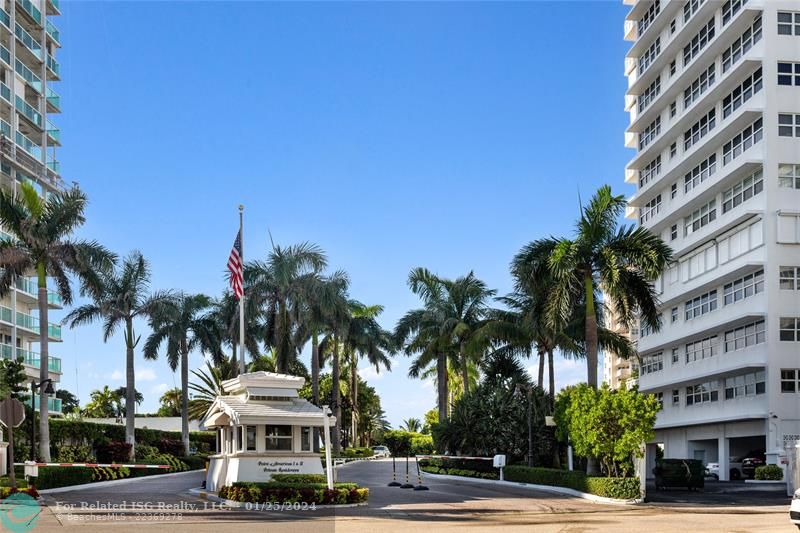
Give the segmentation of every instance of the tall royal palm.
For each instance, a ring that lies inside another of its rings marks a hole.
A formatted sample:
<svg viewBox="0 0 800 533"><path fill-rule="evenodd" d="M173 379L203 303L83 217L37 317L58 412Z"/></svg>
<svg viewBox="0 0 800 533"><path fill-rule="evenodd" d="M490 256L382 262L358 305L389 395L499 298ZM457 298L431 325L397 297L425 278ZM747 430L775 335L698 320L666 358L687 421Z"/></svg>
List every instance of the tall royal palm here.
<svg viewBox="0 0 800 533"><path fill-rule="evenodd" d="M97 321L103 321L103 339L106 343L120 328L124 329L126 352L126 368L125 405L133 407L135 400L135 386L134 351L141 337L135 334L134 321L139 318L149 319L156 308L172 295L167 292L150 293L151 272L148 263L139 251L133 251L123 261L122 265L117 269L105 271L100 277L100 286L94 297L94 302L78 307L68 314L65 321L72 327ZM131 444L130 457L133 460L135 445L135 426L134 409L126 409L126 441Z"/></svg>
<svg viewBox="0 0 800 533"><path fill-rule="evenodd" d="M212 301L210 297L200 294L189 295L180 293L159 304L151 314L150 324L153 331L146 341L144 348L144 357L148 359L156 359L162 343L166 345L165 356L170 367L174 372L180 365L181 375L181 402L182 436L185 454L189 455L188 404L188 355L196 349L211 355L217 362L223 357L220 348L220 333L218 325L211 313Z"/></svg>
<svg viewBox="0 0 800 533"><path fill-rule="evenodd" d="M57 291L65 304L71 305L73 295L68 274L75 274L81 282L82 291L90 295L95 295L100 284L98 273L111 267L116 259L112 253L94 241L73 240L72 235L85 221L84 213L87 202L85 194L76 186L65 191L48 195L44 201L30 184L20 184L18 194L0 190L0 223L13 239L0 241L0 294L6 294L18 278L36 272L38 292L40 359L40 382L48 378L48 347L49 335L47 281L49 276L54 279ZM40 390L39 457L45 461L50 461L50 444L47 395L43 386Z"/></svg>
<svg viewBox="0 0 800 533"><path fill-rule="evenodd" d="M309 293L314 291L327 265L327 260L323 250L316 245L307 242L286 247L274 245L266 260L246 263L244 270L245 286L253 303L263 310L265 327L264 341L267 347L275 351L276 359L277 372L285 373L293 360L297 358L301 348L298 344L297 330L302 316L302 303L310 299Z"/></svg>
<svg viewBox="0 0 800 533"><path fill-rule="evenodd" d="M342 357L348 338L352 317L349 302L343 306L337 305L331 309L332 312L325 317L325 328L326 334L320 342L318 359L320 366L324 360L331 360L331 402L335 419L335 423L332 429L333 437L333 451L338 454L341 447L342 409L341 392L341 373ZM347 292L348 285L343 282L334 287L338 292L337 299L347 301Z"/></svg>
<svg viewBox="0 0 800 533"><path fill-rule="evenodd" d="M230 291L226 291L221 298L214 302L211 315L217 323L221 335L220 342L231 346L232 360L235 362L239 360L237 354L240 349L239 302ZM255 359L260 353L260 340L264 338L264 327L261 310L256 302L245 294L245 347L251 358Z"/></svg>
<svg viewBox="0 0 800 533"><path fill-rule="evenodd" d="M565 327L576 314L576 306L581 308L579 314L583 325L588 384L597 387L598 345L598 318L602 303L599 296L601 291L616 309L620 323L630 327L638 317L644 326L656 329L661 327L653 281L662 274L672 257L671 249L659 237L643 227L616 227L627 203L622 195L614 196L609 186L603 186L595 194L586 207L582 206L574 237L558 239L550 238L532 242L520 251L514 262L546 263L552 283L546 308L546 319L551 328ZM538 270L532 267L528 273L534 273Z"/></svg>

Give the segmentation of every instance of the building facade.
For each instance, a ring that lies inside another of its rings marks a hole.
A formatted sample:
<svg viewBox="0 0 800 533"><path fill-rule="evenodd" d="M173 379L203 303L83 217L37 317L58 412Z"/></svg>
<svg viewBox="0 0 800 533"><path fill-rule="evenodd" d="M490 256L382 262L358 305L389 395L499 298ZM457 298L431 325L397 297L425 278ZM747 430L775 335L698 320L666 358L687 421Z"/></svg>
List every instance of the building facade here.
<svg viewBox="0 0 800 533"><path fill-rule="evenodd" d="M624 359L612 351L603 350L603 381L609 385L612 389L619 389L624 383L627 388L629 388L638 382L639 368L638 360L634 359ZM604 310L604 321L605 327L614 332L628 337L635 344L638 337L638 328L635 328L631 331L623 324L618 320L614 308L609 304L609 300L604 298L606 302L606 307Z"/></svg>
<svg viewBox="0 0 800 533"><path fill-rule="evenodd" d="M0 0L0 186L7 190L18 190L20 183L30 183L44 199L50 194L63 188L56 151L60 144L60 130L50 121L50 115L60 112L60 98L52 84L59 80L60 66L55 57L60 44L60 32L50 18L60 14L58 0ZM0 300L0 355L6 359L23 357L28 379L38 381L40 363L38 351L39 327L37 296L38 291L35 277L17 279L15 290ZM51 348L48 365L51 379L58 382L61 374L61 360L52 353L58 350ZM49 337L52 342L61 342L61 326L51 323L49 327ZM54 292L48 292L48 302L51 309L61 309L61 298ZM61 414L61 401L51 396L49 408L52 414ZM0 238L11 238L8 234L0 229ZM37 394L35 401L37 408L39 399Z"/></svg>
<svg viewBox="0 0 800 533"><path fill-rule="evenodd" d="M628 89L625 103L631 117L624 144L637 152L626 168L625 181L638 187L629 201L627 216L661 236L673 248L675 261L656 285L660 294L662 326L660 332L641 330L638 345L641 361L639 389L657 396L664 407L657 418L655 446L662 446L665 457L699 459L720 464L720 479L728 479L734 460L752 452L767 452L767 462L776 462L786 446L800 439L800 3L796 0L716 0L662 1L625 0L631 7L625 22L625 38L633 43L625 61Z"/></svg>

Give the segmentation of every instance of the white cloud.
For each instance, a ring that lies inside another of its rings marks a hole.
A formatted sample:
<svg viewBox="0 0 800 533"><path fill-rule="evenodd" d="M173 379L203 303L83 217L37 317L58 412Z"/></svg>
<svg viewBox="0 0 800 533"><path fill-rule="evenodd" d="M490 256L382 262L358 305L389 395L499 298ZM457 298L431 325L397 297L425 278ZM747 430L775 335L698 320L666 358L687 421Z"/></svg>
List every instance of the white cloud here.
<svg viewBox="0 0 800 533"><path fill-rule="evenodd" d="M558 355L554 355L554 368L555 386L556 392L567 386L586 381L586 364L584 360L566 359ZM526 369L531 378L534 382L538 380L538 360ZM549 376L547 365L545 365L544 380L544 385L547 389Z"/></svg>
<svg viewBox="0 0 800 533"><path fill-rule="evenodd" d="M136 370L135 376L137 381L156 381L156 376L155 371L151 368L147 367L140 369Z"/></svg>
<svg viewBox="0 0 800 533"><path fill-rule="evenodd" d="M170 388L168 384L164 383L160 383L160 384L153 385L150 390L151 394L161 395L165 392Z"/></svg>
<svg viewBox="0 0 800 533"><path fill-rule="evenodd" d="M113 381L122 381L124 376L122 372L119 370L115 370L111 373L110 378Z"/></svg>

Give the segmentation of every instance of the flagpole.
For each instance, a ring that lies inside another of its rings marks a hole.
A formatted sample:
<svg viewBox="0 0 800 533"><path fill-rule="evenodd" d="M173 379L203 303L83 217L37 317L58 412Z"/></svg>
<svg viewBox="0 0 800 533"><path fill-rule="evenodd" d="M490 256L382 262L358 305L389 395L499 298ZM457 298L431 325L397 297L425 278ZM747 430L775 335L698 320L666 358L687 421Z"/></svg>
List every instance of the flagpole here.
<svg viewBox="0 0 800 533"><path fill-rule="evenodd" d="M244 281L242 284L242 295L239 301L239 344L241 357L240 360L240 374L244 374L246 370L245 367L245 343L244 298ZM240 259L242 266L242 272L244 268L244 256L243 251L244 247L243 242L243 205L239 205L240 223L240 228L239 232L240 240Z"/></svg>

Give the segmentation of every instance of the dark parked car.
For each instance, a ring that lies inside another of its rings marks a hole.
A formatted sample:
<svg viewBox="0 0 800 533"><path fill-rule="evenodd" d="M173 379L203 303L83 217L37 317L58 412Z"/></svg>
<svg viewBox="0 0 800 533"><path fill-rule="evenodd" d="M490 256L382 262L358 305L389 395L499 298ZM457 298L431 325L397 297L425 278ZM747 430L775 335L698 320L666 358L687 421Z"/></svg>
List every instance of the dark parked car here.
<svg viewBox="0 0 800 533"><path fill-rule="evenodd" d="M744 476L751 479L755 477L755 469L766 464L765 450L755 450L744 455L741 462L742 466L741 468Z"/></svg>
<svg viewBox="0 0 800 533"><path fill-rule="evenodd" d="M668 487L685 487L691 490L704 487L704 480L706 469L701 460L693 459L661 459L656 461L656 467L652 470L655 477L655 485L657 490Z"/></svg>

